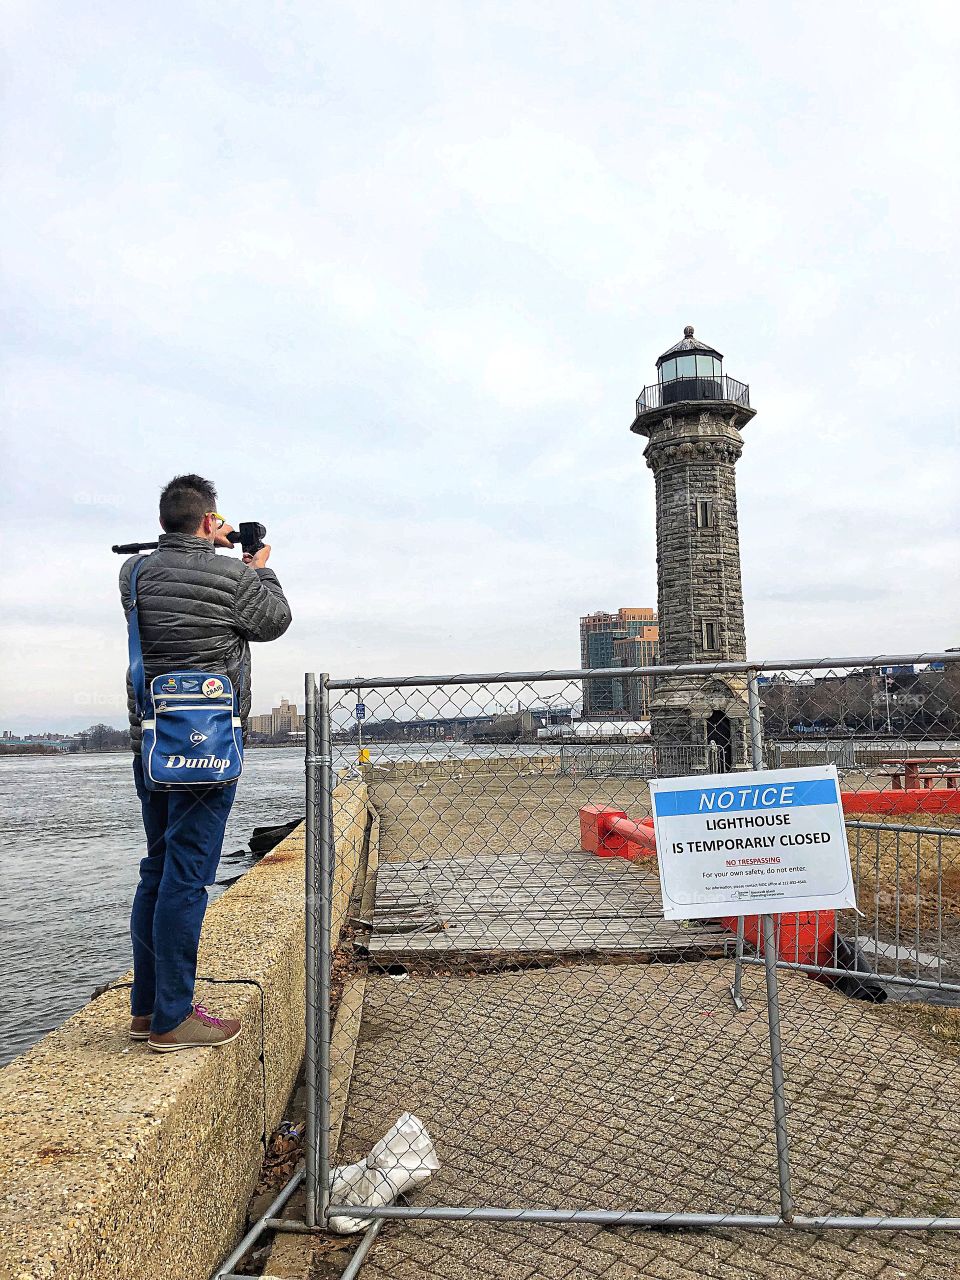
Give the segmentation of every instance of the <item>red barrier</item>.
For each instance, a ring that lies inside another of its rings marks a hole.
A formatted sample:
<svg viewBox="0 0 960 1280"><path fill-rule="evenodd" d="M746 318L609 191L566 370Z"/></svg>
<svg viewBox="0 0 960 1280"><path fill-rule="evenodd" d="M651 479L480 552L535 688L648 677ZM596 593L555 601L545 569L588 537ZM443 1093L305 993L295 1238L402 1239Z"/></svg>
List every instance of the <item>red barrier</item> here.
<svg viewBox="0 0 960 1280"><path fill-rule="evenodd" d="M579 810L582 849L601 857L618 856L630 859L655 856L656 848L652 818L645 819L639 824L630 820L624 811L609 807L590 805Z"/></svg>
<svg viewBox="0 0 960 1280"><path fill-rule="evenodd" d="M833 940L836 929L836 916L834 911L805 911L777 915L776 920L778 958L784 961L812 965L826 965L832 962ZM752 915L744 917L744 937L747 944L756 949L758 954L763 954L761 917ZM735 933L737 928L737 916L721 917L721 922L727 930Z"/></svg>
<svg viewBox="0 0 960 1280"><path fill-rule="evenodd" d="M868 791L850 793L845 792L841 795L844 812L855 814L904 814L915 813L938 814L960 814L960 790L915 789L902 790Z"/></svg>

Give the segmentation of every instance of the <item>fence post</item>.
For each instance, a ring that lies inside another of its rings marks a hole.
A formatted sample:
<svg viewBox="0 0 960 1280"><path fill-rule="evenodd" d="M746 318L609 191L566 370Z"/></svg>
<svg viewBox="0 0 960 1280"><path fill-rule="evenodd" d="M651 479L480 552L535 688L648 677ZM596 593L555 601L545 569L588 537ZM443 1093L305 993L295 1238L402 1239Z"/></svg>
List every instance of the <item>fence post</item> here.
<svg viewBox="0 0 960 1280"><path fill-rule="evenodd" d="M306 1220L309 1226L316 1226L317 1162L316 1066L316 924L314 915L317 893L316 824L315 813L317 784L316 769L316 681L314 673L306 673L305 678L305 1005L305 1082L306 1106L305 1159Z"/></svg>
<svg viewBox="0 0 960 1280"><path fill-rule="evenodd" d="M777 949L773 915L765 914L762 918L764 956L773 1094L774 1117L778 1167L778 1181L781 1217L787 1222L791 1220L793 1212L790 1172L789 1137L787 1128L779 1011L779 998L777 972ZM764 768L761 706L757 669L748 671L748 710L749 714L751 766L755 771ZM742 962L742 944L743 922L742 916L738 921L738 968Z"/></svg>
<svg viewBox="0 0 960 1280"><path fill-rule="evenodd" d="M318 693L319 733L319 876L319 938L318 995L319 1005L318 1032L318 1101L319 1145L317 1215L321 1225L325 1225L330 1183L330 1039L332 894L335 850L333 816L333 794L334 784L332 764L331 717L328 684L329 675L325 673L321 677Z"/></svg>
<svg viewBox="0 0 960 1280"><path fill-rule="evenodd" d="M754 668L748 674L748 701L751 769L759 770L764 767L763 758L762 723L757 672ZM745 1006L742 994L742 982L744 939L744 916L738 916L737 921L734 980L730 992L735 1009L740 1012Z"/></svg>
<svg viewBox="0 0 960 1280"><path fill-rule="evenodd" d="M750 752L752 769L759 770L763 768L763 745L761 707L757 672L754 668L748 674L748 703L750 734Z"/></svg>
<svg viewBox="0 0 960 1280"><path fill-rule="evenodd" d="M307 1014L305 1068L306 1100L306 1218L308 1226L323 1225L329 1200L330 1008L330 971L331 901L334 851L332 801L333 783L328 675L321 674L319 681L308 675L305 696L307 777L307 807L306 1010Z"/></svg>
<svg viewBox="0 0 960 1280"><path fill-rule="evenodd" d="M789 1141L787 1125L780 1029L776 941L773 915L765 914L762 918L765 974L773 1093L773 1103L778 1172L778 1182L781 1218L790 1224L793 1214L790 1168Z"/></svg>

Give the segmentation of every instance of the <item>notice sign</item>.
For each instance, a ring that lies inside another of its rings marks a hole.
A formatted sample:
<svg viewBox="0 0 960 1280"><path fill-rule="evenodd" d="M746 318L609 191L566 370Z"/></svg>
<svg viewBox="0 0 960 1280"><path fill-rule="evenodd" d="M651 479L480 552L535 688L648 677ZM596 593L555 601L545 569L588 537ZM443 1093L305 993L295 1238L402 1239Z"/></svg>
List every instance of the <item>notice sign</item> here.
<svg viewBox="0 0 960 1280"><path fill-rule="evenodd" d="M654 780L650 781L664 913L667 919L687 919L752 914L767 914L855 907L855 898L836 767L826 766Z"/></svg>

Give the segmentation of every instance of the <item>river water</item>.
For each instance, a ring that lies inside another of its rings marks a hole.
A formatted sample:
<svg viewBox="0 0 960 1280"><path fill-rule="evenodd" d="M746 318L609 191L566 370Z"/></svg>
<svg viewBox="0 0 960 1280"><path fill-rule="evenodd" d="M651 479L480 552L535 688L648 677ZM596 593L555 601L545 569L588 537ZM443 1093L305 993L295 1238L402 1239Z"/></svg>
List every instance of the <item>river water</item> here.
<svg viewBox="0 0 960 1280"><path fill-rule="evenodd" d="M7 1062L86 1003L95 987L114 979L131 965L127 921L143 849L143 835L129 752L110 754L0 757L0 968L4 984L0 1004L0 1065ZM245 848L254 827L276 824L304 815L303 748L248 749L243 776L227 828L217 883L209 892L213 898L255 861Z"/></svg>

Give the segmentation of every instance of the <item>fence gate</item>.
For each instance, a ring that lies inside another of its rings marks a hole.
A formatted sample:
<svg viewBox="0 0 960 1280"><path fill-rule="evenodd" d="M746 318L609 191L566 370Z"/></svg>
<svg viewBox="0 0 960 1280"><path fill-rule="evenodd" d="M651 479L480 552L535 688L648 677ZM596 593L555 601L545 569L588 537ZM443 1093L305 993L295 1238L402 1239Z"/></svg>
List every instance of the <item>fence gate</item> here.
<svg viewBox="0 0 960 1280"><path fill-rule="evenodd" d="M340 680L307 676L308 1224L347 1214L371 1223L363 1249L388 1219L415 1220L382 1236L363 1261L363 1275L447 1274L437 1259L451 1253L473 1258L470 1274L602 1275L617 1262L638 1276L653 1257L683 1261L699 1248L718 1261L715 1274L874 1274L907 1258L947 1277L960 1265L960 1009L960 948L960 749L948 694L957 687L956 654L908 658L647 668L444 677ZM581 849L580 809L612 806L640 825L651 814L649 778L715 771L719 759L730 771L816 761L820 734L822 759L840 768L859 911L741 922L664 920L655 855L599 856ZM420 1118L434 1140L441 1168L394 1203L356 1208L329 1194L331 1169L362 1158L404 1112ZM581 742L581 708L597 705L614 677L630 695L631 718L603 717L603 741ZM885 683L894 662L942 694L936 719ZM684 732L670 730L671 707L695 708ZM737 1230L776 1227L845 1234L821 1237ZM675 1228L724 1228L702 1237Z"/></svg>

